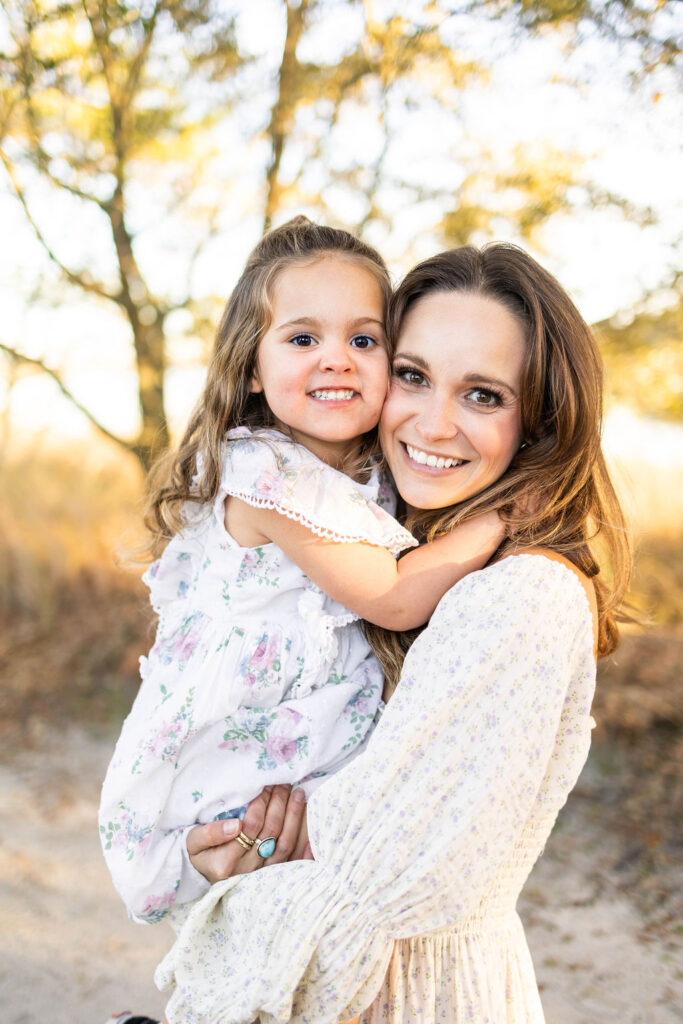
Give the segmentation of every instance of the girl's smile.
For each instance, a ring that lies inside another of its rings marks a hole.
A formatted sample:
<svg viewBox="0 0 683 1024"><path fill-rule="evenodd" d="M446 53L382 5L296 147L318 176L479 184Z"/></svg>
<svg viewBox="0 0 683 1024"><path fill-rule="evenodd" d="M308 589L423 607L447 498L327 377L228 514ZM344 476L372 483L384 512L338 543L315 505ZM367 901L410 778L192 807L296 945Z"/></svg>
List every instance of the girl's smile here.
<svg viewBox="0 0 683 1024"><path fill-rule="evenodd" d="M500 302L479 294L453 291L436 291L415 302L404 318L394 360L391 389L380 423L380 441L398 489L409 507L424 509L446 508L482 491L503 474L521 442L521 419L518 399L526 346L523 328L519 320Z"/></svg>
<svg viewBox="0 0 683 1024"><path fill-rule="evenodd" d="M278 426L326 462L336 466L354 452L364 434L376 427L387 392L389 369L384 324L384 296L375 275L362 264L334 255L284 270L275 280L271 302L271 324L259 344L257 367L251 383L253 392L263 392Z"/></svg>

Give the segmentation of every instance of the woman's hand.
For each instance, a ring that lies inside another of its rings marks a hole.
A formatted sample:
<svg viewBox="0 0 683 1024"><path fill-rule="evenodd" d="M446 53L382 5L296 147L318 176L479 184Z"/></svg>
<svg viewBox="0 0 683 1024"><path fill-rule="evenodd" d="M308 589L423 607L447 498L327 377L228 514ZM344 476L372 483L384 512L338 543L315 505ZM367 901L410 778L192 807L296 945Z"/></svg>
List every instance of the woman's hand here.
<svg viewBox="0 0 683 1024"><path fill-rule="evenodd" d="M249 804L243 822L236 819L219 820L195 827L187 834L187 847L192 865L211 883L239 874L248 873L265 865L304 857L308 840L306 822L306 805L303 790L298 789L291 793L291 786L280 785L267 788ZM256 845L246 851L234 838L241 833L251 839L273 837L277 840L276 851L266 861L258 855Z"/></svg>

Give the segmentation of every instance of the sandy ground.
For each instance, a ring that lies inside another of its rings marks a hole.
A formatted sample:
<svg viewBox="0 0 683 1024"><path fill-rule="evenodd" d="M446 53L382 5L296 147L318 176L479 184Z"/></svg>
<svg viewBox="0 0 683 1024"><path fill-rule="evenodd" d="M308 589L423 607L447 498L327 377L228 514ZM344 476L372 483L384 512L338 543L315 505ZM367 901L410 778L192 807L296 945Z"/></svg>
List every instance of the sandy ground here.
<svg viewBox="0 0 683 1024"><path fill-rule="evenodd" d="M96 829L97 792L111 749L112 737L76 728L57 736L36 728L32 749L5 750L0 768L0 999L5 1024L101 1024L112 1012L127 1008L152 1015L161 1014L164 1001L152 984L152 970L170 944L171 932L163 925L144 927L128 922L102 861ZM525 922L549 1024L674 1024L683 1020L683 945L675 927L648 929L637 903L625 893L613 866L618 860L616 842L579 786L528 883L520 909Z"/></svg>

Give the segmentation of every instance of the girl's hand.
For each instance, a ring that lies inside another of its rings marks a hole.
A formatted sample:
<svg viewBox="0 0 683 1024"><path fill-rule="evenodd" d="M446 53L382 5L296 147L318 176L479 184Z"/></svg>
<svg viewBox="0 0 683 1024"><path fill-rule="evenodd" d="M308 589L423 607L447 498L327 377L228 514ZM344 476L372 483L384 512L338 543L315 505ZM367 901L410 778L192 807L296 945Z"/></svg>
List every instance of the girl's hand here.
<svg viewBox="0 0 683 1024"><path fill-rule="evenodd" d="M211 883L239 874L248 873L267 864L278 863L302 856L307 839L305 828L305 798L302 790L291 791L291 786L280 785L267 788L249 804L244 820L230 819L216 821L194 827L187 835L187 847L192 865ZM251 839L274 837L277 841L275 853L266 860L259 856L255 846L247 851L234 839L241 832Z"/></svg>

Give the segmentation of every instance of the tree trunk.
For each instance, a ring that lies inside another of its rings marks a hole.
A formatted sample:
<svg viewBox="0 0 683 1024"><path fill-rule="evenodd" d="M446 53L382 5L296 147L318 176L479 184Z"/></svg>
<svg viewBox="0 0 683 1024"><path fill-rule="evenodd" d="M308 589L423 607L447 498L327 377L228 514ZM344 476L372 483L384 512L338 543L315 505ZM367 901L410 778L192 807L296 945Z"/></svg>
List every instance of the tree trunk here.
<svg viewBox="0 0 683 1024"><path fill-rule="evenodd" d="M272 110L267 133L271 141L271 157L266 173L266 195L263 231L271 229L273 217L280 205L282 191L279 179L280 168L285 141L291 130L296 107L299 64L296 55L296 50L304 28L306 13L310 5L310 0L303 0L295 6L287 1L287 24L286 35L278 82L278 95Z"/></svg>

